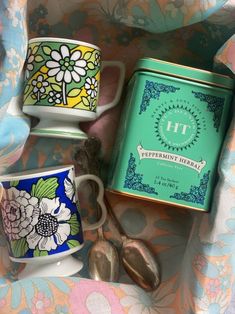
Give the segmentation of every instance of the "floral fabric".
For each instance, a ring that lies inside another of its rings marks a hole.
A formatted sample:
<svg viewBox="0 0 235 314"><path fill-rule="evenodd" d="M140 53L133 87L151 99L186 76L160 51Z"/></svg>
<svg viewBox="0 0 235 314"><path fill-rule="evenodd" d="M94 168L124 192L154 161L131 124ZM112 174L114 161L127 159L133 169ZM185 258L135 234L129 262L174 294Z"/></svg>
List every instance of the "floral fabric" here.
<svg viewBox="0 0 235 314"><path fill-rule="evenodd" d="M22 113L22 101L23 66L27 52L27 40L34 37L49 36L69 38L91 42L99 46L102 51L102 60L122 60L126 67L126 81L130 78L136 61L143 56L152 57L209 70L215 69L222 72L231 73L235 71L235 25L234 21L235 7L234 1L208 0L178 0L172 1L162 0L90 1L74 0L39 0L31 1L1 0L0 8L0 172L5 173L62 164L75 163L75 156L78 150L78 143L74 140L41 138L30 135L30 119ZM97 237L97 232L86 232L85 236L86 246L75 255L84 262L84 267L77 276L66 278L38 278L16 281L16 276L23 266L9 261L5 238L2 233L0 240L0 313L34 314L71 313L116 313L141 314L139 313L230 314L235 313L235 207L234 157L235 153L235 121L233 117L224 143L219 166L220 179L215 190L211 212L207 214L192 211L176 210L169 207L151 204L129 198L107 195L123 227L129 236L146 240L152 249L160 266L161 276L161 285L155 292L147 293L135 285L121 268L119 283L96 282L88 278L87 256L89 249ZM102 140L103 174L104 181L118 125L122 104L121 100L120 105L106 113L95 122L82 124L82 129L90 135L98 136ZM104 228L106 237L119 246L121 239L112 222L108 221ZM113 87L113 77L107 77L101 86L100 103L104 103ZM94 203L88 191L83 195L82 214L88 217ZM4 228L12 228L11 224L4 224ZM81 170L76 164L77 173Z"/></svg>

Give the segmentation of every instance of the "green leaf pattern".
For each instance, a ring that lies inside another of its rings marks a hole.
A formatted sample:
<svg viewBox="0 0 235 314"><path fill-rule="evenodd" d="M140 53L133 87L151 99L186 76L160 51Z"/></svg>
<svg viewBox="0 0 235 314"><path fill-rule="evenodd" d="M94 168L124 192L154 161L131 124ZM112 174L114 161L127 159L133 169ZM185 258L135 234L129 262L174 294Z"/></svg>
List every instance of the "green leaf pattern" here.
<svg viewBox="0 0 235 314"><path fill-rule="evenodd" d="M11 181L10 185L11 187L15 187L19 184L19 180L13 180L15 181Z"/></svg>
<svg viewBox="0 0 235 314"><path fill-rule="evenodd" d="M31 195L36 197L40 199L43 197L45 197L51 199L55 198L56 194L56 190L59 185L58 182L57 178L50 178L45 180L41 178L40 178L37 183L32 185L32 188Z"/></svg>
<svg viewBox="0 0 235 314"><path fill-rule="evenodd" d="M16 257L20 257L24 255L27 251L28 249L28 245L25 238L22 238L18 240L11 241L11 249L14 253L15 258Z"/></svg>
<svg viewBox="0 0 235 314"><path fill-rule="evenodd" d="M70 249L72 249L81 245L79 242L80 241L74 240L70 240L67 242L67 246L68 245Z"/></svg>
<svg viewBox="0 0 235 314"><path fill-rule="evenodd" d="M47 256L48 254L48 252L44 250L39 250L39 249L37 246L36 249L34 251L33 255L34 257Z"/></svg>
<svg viewBox="0 0 235 314"><path fill-rule="evenodd" d="M76 97L80 94L81 90L77 88L72 89L68 94L68 97Z"/></svg>
<svg viewBox="0 0 235 314"><path fill-rule="evenodd" d="M71 235L75 235L79 233L80 225L77 219L77 217L76 213L74 214L73 214L68 222L69 222L71 230Z"/></svg>
<svg viewBox="0 0 235 314"><path fill-rule="evenodd" d="M52 50L51 49L50 47L46 46L43 47L43 52L47 55L49 56L50 55Z"/></svg>
<svg viewBox="0 0 235 314"><path fill-rule="evenodd" d="M51 84L51 88L55 91L57 92L61 92L62 90L60 85L56 84Z"/></svg>

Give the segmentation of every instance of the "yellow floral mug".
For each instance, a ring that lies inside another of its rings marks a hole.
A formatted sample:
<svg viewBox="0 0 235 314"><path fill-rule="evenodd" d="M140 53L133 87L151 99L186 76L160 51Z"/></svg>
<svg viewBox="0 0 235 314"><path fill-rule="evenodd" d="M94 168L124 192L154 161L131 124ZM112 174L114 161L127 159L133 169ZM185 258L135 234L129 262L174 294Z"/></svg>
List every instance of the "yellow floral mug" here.
<svg viewBox="0 0 235 314"><path fill-rule="evenodd" d="M117 105L120 98L125 76L125 69L123 63L118 61L101 61L101 51L99 47L89 43L67 39L46 37L48 38L36 38L29 40L27 57L25 67L25 80L23 104L23 112L40 119L40 123L31 129L31 134L43 136L70 138L86 138L86 134L79 129L78 123L82 121L89 121L97 119L103 112ZM114 97L111 102L98 107L100 80L100 74L106 67L117 68L119 72L118 84Z"/></svg>

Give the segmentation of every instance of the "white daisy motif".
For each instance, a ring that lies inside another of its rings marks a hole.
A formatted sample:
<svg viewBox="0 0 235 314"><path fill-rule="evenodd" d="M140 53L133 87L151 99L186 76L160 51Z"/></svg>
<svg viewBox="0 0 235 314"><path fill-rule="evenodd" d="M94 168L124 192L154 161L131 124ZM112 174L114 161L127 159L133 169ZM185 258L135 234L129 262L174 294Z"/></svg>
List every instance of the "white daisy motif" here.
<svg viewBox="0 0 235 314"><path fill-rule="evenodd" d="M27 56L26 73L26 78L28 79L30 75L30 73L34 68L33 63L35 59L35 56L34 55L31 47L28 48Z"/></svg>
<svg viewBox="0 0 235 314"><path fill-rule="evenodd" d="M42 75L40 75L34 80L32 80L32 85L34 86L33 91L33 93L37 94L39 93L40 95L45 93L46 89L45 87L46 87L50 84L45 80L44 79Z"/></svg>
<svg viewBox="0 0 235 314"><path fill-rule="evenodd" d="M95 59L94 63L96 66L100 64L100 62L101 56L99 52L96 52L95 55Z"/></svg>
<svg viewBox="0 0 235 314"><path fill-rule="evenodd" d="M88 77L86 80L86 81L84 86L86 90L88 95L92 98L96 98L97 97L98 89L98 83L96 79L94 77L90 78Z"/></svg>
<svg viewBox="0 0 235 314"><path fill-rule="evenodd" d="M73 172L70 168L68 175L68 177L64 179L65 192L66 196L73 202L75 203L76 201L76 194L75 192L76 190L74 186L73 176Z"/></svg>
<svg viewBox="0 0 235 314"><path fill-rule="evenodd" d="M60 93L52 91L50 91L49 93L49 97L50 96L48 100L50 104L51 103L60 104L62 101L62 95Z"/></svg>
<svg viewBox="0 0 235 314"><path fill-rule="evenodd" d="M2 216L3 220L3 224L4 230L7 236L11 240L16 240L24 237L31 232L35 225L38 221L39 213L39 202L38 198L32 196L24 190L19 190L14 187L11 187L4 193L2 198L1 205Z"/></svg>
<svg viewBox="0 0 235 314"><path fill-rule="evenodd" d="M58 245L64 244L70 233L70 226L67 222L71 216L70 210L66 207L64 203L60 203L59 199L58 197L53 199L43 198L42 199L39 205L40 209L40 214L38 218L38 221L31 233L26 238L28 245L30 249L34 249L38 246L39 250L44 250L48 251L56 249Z"/></svg>
<svg viewBox="0 0 235 314"><path fill-rule="evenodd" d="M126 295L120 299L121 306L128 307L128 314L162 314L160 313L174 314L175 310L170 306L173 301L175 297L175 293L167 291L163 288L161 292L159 289L151 293L144 293L143 295L143 290L137 287L123 284L121 284L120 287Z"/></svg>
<svg viewBox="0 0 235 314"><path fill-rule="evenodd" d="M65 44L60 47L60 52L56 50L52 50L51 55L52 60L46 61L46 65L49 69L48 76L52 77L55 76L57 82L62 82L69 83L73 80L76 82L80 82L81 76L85 76L86 72L85 68L87 64L86 60L82 59L81 56L82 56L81 51L77 50L71 53L69 49Z"/></svg>

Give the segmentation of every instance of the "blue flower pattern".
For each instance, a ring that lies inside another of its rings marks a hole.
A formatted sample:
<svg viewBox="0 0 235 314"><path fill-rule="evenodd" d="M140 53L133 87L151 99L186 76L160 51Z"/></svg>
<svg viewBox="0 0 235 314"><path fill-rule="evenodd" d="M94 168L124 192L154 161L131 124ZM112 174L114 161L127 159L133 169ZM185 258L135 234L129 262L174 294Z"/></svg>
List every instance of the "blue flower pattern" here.
<svg viewBox="0 0 235 314"><path fill-rule="evenodd" d="M212 113L213 115L214 126L218 132L222 115L224 103L224 98L212 95L210 95L199 92L192 91L194 97L200 99L200 101L205 102L207 103L207 107L208 111Z"/></svg>
<svg viewBox="0 0 235 314"><path fill-rule="evenodd" d="M151 194L158 194L153 187L149 186L149 184L146 184L142 182L143 176L143 174L136 173L136 162L134 157L132 153L131 153L129 158L128 165L126 172L126 175L124 184L124 188L126 188L130 190L142 191Z"/></svg>
<svg viewBox="0 0 235 314"><path fill-rule="evenodd" d="M186 202L194 203L204 205L205 197L206 196L209 179L210 171L208 171L208 172L204 174L202 179L200 181L200 185L198 186L191 185L190 190L188 193L186 192L175 193L169 197L179 200L182 200Z"/></svg>
<svg viewBox="0 0 235 314"><path fill-rule="evenodd" d="M178 90L180 89L180 88L169 85L164 84L150 81L146 79L144 91L141 102L139 114L141 114L146 111L147 108L150 104L150 100L153 99L159 99L161 93L174 93Z"/></svg>

